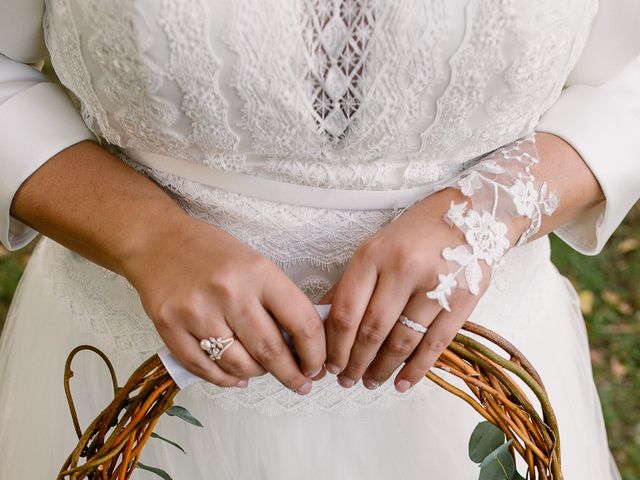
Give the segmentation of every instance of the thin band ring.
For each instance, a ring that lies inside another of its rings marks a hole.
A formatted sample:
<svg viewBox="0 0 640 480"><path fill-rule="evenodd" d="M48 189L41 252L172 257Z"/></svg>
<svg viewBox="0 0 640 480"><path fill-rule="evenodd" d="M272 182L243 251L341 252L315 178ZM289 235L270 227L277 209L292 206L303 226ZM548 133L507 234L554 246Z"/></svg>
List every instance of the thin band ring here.
<svg viewBox="0 0 640 480"><path fill-rule="evenodd" d="M200 345L201 349L207 353L212 361L217 361L221 359L224 352L232 345L236 338L232 335L232 336L226 338L222 338L221 336L215 338L213 337L206 339L201 340Z"/></svg>
<svg viewBox="0 0 640 480"><path fill-rule="evenodd" d="M406 326L416 332L422 334L426 333L427 329L426 327L409 319L409 318L404 315L400 315L399 319L398 317L398 322Z"/></svg>

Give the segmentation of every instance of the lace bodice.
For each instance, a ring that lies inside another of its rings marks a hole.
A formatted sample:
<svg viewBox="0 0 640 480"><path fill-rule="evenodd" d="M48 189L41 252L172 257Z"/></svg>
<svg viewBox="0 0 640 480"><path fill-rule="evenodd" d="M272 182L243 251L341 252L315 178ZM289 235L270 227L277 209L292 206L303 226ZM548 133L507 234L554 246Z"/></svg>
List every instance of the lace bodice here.
<svg viewBox="0 0 640 480"><path fill-rule="evenodd" d="M395 210L343 211L270 202L205 186L194 181L141 166L124 154L124 149L153 152L218 169L308 186L359 190L397 190L436 181L463 168L464 163L517 139L533 129L540 117L560 95L563 84L583 48L597 7L597 0L47 0L45 37L55 71L77 100L86 123L122 159L153 178L192 214L225 229L277 263L315 300L323 296L358 244L398 214ZM105 285L91 286L91 276L78 276L77 260L60 262L70 283L60 289L76 292L69 296L72 314L86 319L87 313L72 312L81 303L72 299L81 297L113 322L88 319L89 326L109 341L112 351L145 354L159 345L150 323L137 318L145 314L129 300L105 293ZM391 397L383 389L369 394L357 385L350 393L325 383L311 399L302 401L266 376L245 394L214 388L207 393L224 404L254 406L259 402L267 412L305 408L315 404L324 409L347 405L350 409Z"/></svg>
<svg viewBox="0 0 640 480"><path fill-rule="evenodd" d="M592 0L551 0L532 2L521 0L403 0L245 0L236 2L193 0L50 0L46 17L46 39L57 74L80 100L85 118L96 134L114 145L152 151L207 164L212 168L239 171L303 184L362 189L391 189L434 180L446 168L510 142L530 131L558 94L585 41L596 2Z"/></svg>
<svg viewBox="0 0 640 480"><path fill-rule="evenodd" d="M524 0L405 0L246 0L233 2L194 0L49 0L45 18L45 37L57 75L79 100L85 121L99 137L112 146L155 152L221 169L305 185L362 190L395 189L432 182L460 169L462 163L512 141L530 131L560 93L564 81L583 48L596 7L596 0L548 0L530 3ZM223 227L282 266L304 261L325 267L345 262L359 242L397 214L391 211L359 212L324 211L259 201L210 188L171 175L146 171L176 196L188 211Z"/></svg>

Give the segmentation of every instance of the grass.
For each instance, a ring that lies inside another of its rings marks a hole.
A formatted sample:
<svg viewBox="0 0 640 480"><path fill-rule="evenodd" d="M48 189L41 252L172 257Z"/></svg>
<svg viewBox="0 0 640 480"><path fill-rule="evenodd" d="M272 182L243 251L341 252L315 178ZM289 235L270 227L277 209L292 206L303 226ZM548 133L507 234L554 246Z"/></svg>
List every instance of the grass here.
<svg viewBox="0 0 640 480"><path fill-rule="evenodd" d="M640 282L640 204L637 204L600 255L593 257L582 256L571 249L558 239L552 237L552 257L559 269L570 278L580 294L583 313L586 319L590 341L594 373L604 412L611 448L618 463L624 480L640 480ZM18 252L10 253L0 249L0 325L1 329L13 293L31 252L31 246Z"/></svg>
<svg viewBox="0 0 640 480"><path fill-rule="evenodd" d="M569 277L579 292L589 334L594 374L605 417L610 445L621 471L624 480L640 480L640 282L640 203L631 212L600 255L593 257L585 257L573 251L557 238L552 239L552 257L561 272Z"/></svg>
<svg viewBox="0 0 640 480"><path fill-rule="evenodd" d="M0 244L0 332L10 304L11 299L16 288L19 280L26 265L33 249L33 243L18 252L8 253Z"/></svg>

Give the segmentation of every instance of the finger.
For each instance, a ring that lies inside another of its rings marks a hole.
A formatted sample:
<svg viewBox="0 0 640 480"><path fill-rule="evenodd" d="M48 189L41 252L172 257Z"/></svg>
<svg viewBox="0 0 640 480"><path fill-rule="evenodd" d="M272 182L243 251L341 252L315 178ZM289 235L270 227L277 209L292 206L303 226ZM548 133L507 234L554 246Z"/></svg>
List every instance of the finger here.
<svg viewBox="0 0 640 480"><path fill-rule="evenodd" d="M395 378L395 386L398 391L405 392L423 378L441 354L451 342L460 328L475 308L478 298L466 292L457 297L459 301L454 300L451 304L452 312L442 310L430 325L426 334L410 358Z"/></svg>
<svg viewBox="0 0 640 480"><path fill-rule="evenodd" d="M327 373L326 369L323 367L319 373L316 376L312 377L313 382L314 381L318 381L325 377Z"/></svg>
<svg viewBox="0 0 640 480"><path fill-rule="evenodd" d="M318 374L322 368L326 358L326 348L325 333L323 323L313 305L299 288L283 275L284 278L274 281L264 293L263 305L272 315L276 321L290 336L297 355L300 360L300 367L306 376L310 378Z"/></svg>
<svg viewBox="0 0 640 480"><path fill-rule="evenodd" d="M237 337L233 342L223 353L220 359L215 361L216 365L226 372L237 377L244 378L249 378L261 375L265 373L265 369L249 354ZM198 340L221 337L224 339L234 336L234 332L229 327L227 323L222 319L218 319L213 321L209 320L205 326L202 321L196 326L192 327L192 335Z"/></svg>
<svg viewBox="0 0 640 480"><path fill-rule="evenodd" d="M363 376L363 384L370 389L376 388L387 380L409 356L421 342L425 334L417 332L396 320L394 325L382 346L369 366ZM438 303L427 298L424 294L420 293L412 296L402 312L407 318L425 327L429 326L442 309Z"/></svg>
<svg viewBox="0 0 640 480"><path fill-rule="evenodd" d="M377 272L374 264L358 259L355 255L347 267L336 289L330 311L325 324L327 359L325 366L330 373L337 374L346 367L359 325L376 285L377 279Z"/></svg>
<svg viewBox="0 0 640 480"><path fill-rule="evenodd" d="M231 329L235 331L237 336L251 356L288 388L300 394L306 394L310 392L312 387L311 380L304 375L296 363L292 352L286 343L279 328L270 314L263 307L257 300L255 305L248 306L245 314L240 317L228 316ZM242 318L241 322L235 319Z"/></svg>
<svg viewBox="0 0 640 480"><path fill-rule="evenodd" d="M248 380L230 374L221 369L216 363L210 360L206 353L200 347L198 340L185 330L172 331L162 336L165 343L180 364L191 373L209 382L222 387L226 387L237 386L244 389L248 384Z"/></svg>
<svg viewBox="0 0 640 480"><path fill-rule="evenodd" d="M379 279L364 316L360 324L347 366L341 374L339 381L342 386L349 387L362 377L366 369L375 356L404 309L411 294L406 283L394 275L383 275Z"/></svg>
<svg viewBox="0 0 640 480"><path fill-rule="evenodd" d="M325 294L318 302L318 304L323 305L331 304L333 300L338 284L338 282L336 282Z"/></svg>

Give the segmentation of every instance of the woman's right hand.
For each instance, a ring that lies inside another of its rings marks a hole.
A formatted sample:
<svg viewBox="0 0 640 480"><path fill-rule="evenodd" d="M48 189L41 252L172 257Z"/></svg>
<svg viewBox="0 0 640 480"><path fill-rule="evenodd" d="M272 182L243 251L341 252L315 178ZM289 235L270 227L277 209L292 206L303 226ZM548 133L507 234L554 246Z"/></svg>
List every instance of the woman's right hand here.
<svg viewBox="0 0 640 480"><path fill-rule="evenodd" d="M151 240L142 242L140 248L123 262L123 273L137 290L145 309L168 348L185 368L196 375L219 386L246 386L249 378L269 371L284 385L300 394L307 394L311 389L311 379L321 371L325 358L325 341L323 324L312 304L299 288L273 263L221 229L185 215L162 235L155 234ZM237 337L219 361L212 361L200 346L200 339L232 335ZM299 366L279 327L290 335L300 361Z"/></svg>

